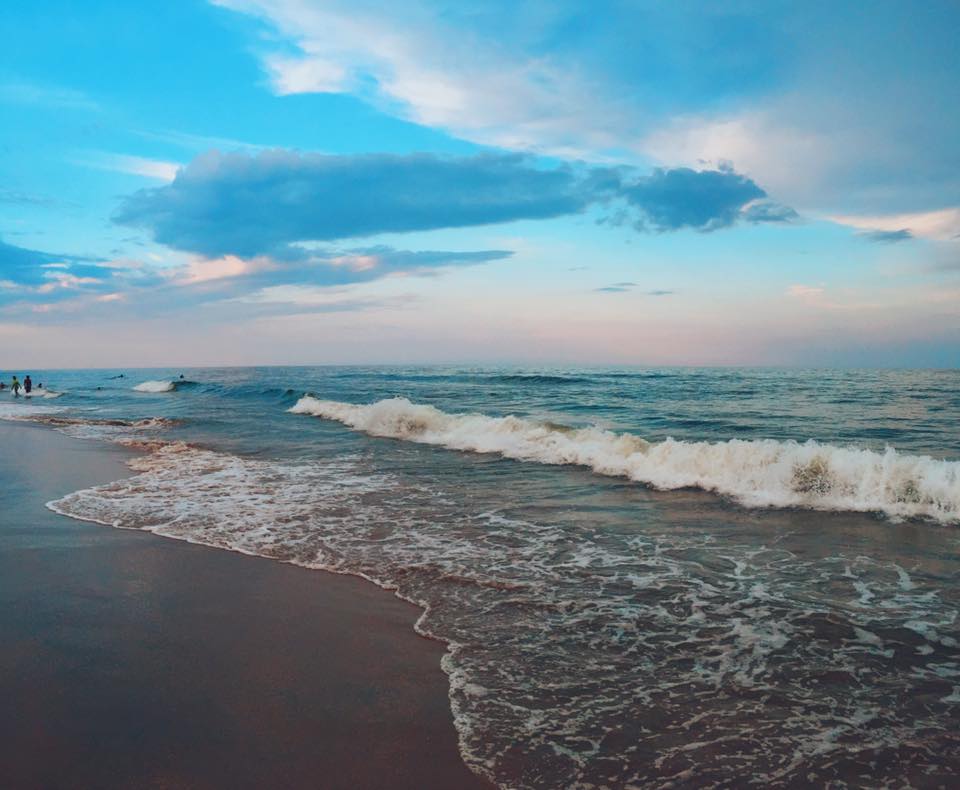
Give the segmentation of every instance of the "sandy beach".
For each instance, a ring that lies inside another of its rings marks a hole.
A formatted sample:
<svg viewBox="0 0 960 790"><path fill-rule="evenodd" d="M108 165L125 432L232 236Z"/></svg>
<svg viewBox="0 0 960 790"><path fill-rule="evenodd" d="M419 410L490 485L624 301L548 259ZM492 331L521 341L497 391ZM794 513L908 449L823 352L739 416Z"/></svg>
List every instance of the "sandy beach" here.
<svg viewBox="0 0 960 790"><path fill-rule="evenodd" d="M211 788L215 787L462 788L487 786L460 761L440 660L444 645L418 637L411 628L420 611L360 579L298 568L272 561L67 519L45 509L44 503L74 490L129 475L126 450L98 442L76 440L39 426L0 423L0 696L0 776L9 788Z"/></svg>

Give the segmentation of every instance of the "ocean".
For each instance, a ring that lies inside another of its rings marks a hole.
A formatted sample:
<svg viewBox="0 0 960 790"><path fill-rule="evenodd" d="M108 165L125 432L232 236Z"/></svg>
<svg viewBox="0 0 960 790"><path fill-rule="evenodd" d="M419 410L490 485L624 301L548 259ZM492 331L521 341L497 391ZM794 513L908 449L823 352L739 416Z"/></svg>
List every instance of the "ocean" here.
<svg viewBox="0 0 960 790"><path fill-rule="evenodd" d="M536 369L451 367L316 367L111 371L29 371L45 390L28 401L0 393L0 418L35 420L82 439L118 442L138 449L131 478L68 494L48 507L74 518L363 577L424 608L416 630L448 645L443 664L463 758L473 770L505 788L798 786L955 787L960 756L960 371L595 368Z"/></svg>

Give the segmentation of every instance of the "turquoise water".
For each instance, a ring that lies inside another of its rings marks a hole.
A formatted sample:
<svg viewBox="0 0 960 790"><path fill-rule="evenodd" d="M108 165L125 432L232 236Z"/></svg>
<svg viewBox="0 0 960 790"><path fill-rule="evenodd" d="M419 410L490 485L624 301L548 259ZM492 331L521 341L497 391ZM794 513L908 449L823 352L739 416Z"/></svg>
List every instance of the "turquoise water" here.
<svg viewBox="0 0 960 790"><path fill-rule="evenodd" d="M425 607L418 630L449 643L445 664L464 760L504 787L722 786L757 781L773 785L930 786L951 784L960 764L960 625L955 621L960 593L960 371L788 371L784 370L395 368L391 367L31 372L53 397L0 401L0 416L37 419L77 436L139 446L132 479L69 495L50 506L70 516L366 577Z"/></svg>

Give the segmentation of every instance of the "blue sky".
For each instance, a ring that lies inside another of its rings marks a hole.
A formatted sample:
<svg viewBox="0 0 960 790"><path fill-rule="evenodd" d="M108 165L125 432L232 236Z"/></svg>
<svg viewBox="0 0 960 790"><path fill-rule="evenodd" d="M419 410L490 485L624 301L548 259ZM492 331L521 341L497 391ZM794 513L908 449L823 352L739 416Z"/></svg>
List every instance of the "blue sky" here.
<svg viewBox="0 0 960 790"><path fill-rule="evenodd" d="M0 18L0 351L7 366L492 362L531 364L690 364L956 366L960 350L960 13L956 2L795 3L323 2L316 0L174 0L161 4L93 1L18 3Z"/></svg>

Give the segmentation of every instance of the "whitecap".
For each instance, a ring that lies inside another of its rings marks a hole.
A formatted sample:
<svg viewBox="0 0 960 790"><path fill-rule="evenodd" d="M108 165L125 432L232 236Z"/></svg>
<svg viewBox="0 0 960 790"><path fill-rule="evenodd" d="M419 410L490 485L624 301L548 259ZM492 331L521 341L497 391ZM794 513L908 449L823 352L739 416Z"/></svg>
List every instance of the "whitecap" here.
<svg viewBox="0 0 960 790"><path fill-rule="evenodd" d="M136 385L132 389L135 391L149 393L162 393L174 391L176 388L176 383L172 381L149 380Z"/></svg>
<svg viewBox="0 0 960 790"><path fill-rule="evenodd" d="M880 512L894 518L925 517L947 524L960 521L960 462L905 454L888 447L883 452L821 443L771 440L685 441L670 438L651 443L638 436L594 427L568 428L514 416L496 417L479 414L452 414L402 398L391 398L364 405L322 400L305 395L288 411L334 420L368 434L480 453L496 453L508 458L545 464L586 466L599 474L626 478L664 490L694 487L728 496L749 507L797 507L841 511Z"/></svg>

